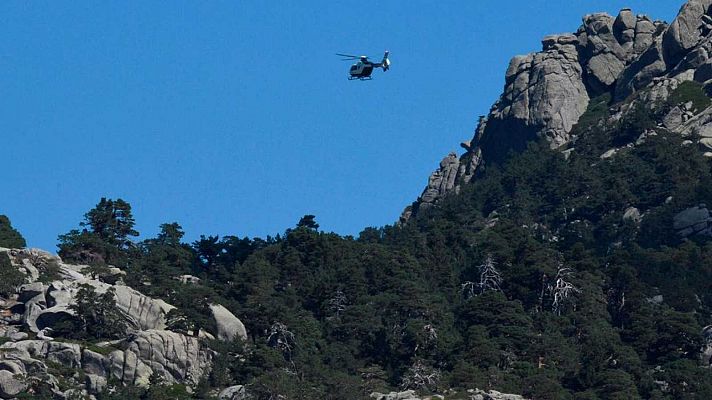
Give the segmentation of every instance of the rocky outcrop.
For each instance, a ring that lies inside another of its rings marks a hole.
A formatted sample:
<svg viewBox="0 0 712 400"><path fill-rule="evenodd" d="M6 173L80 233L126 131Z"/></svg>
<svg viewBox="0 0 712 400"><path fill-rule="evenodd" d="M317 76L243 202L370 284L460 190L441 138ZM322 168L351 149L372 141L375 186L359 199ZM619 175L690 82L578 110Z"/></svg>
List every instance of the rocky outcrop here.
<svg viewBox="0 0 712 400"><path fill-rule="evenodd" d="M622 9L616 17L601 12L584 16L582 24L575 33L546 36L542 41L542 51L512 58L505 74L504 91L486 117L480 119L473 139L462 144L467 152L458 158L454 153L446 157L429 179L428 184L420 198L401 215L401 223L419 212L437 204L449 193L456 193L462 185L468 183L481 167L505 160L510 151L524 150L531 139L544 138L552 147L564 150L572 138L571 131L587 107L589 99L610 92L617 104L624 104L634 98L651 108L667 99L680 82L694 80L703 83L712 82L712 0L690 0L681 9L678 15L670 25L641 15L634 15L630 9ZM712 156L712 131L712 111L692 110L685 104L674 105L660 126L691 137L708 156Z"/></svg>
<svg viewBox="0 0 712 400"><path fill-rule="evenodd" d="M218 400L245 400L249 398L245 388L243 385L236 385L227 388L221 391L218 396Z"/></svg>
<svg viewBox="0 0 712 400"><path fill-rule="evenodd" d="M245 326L238 318L222 305L213 304L209 307L217 328L217 339L224 341L231 341L239 337L242 341L247 340L247 334Z"/></svg>
<svg viewBox="0 0 712 400"><path fill-rule="evenodd" d="M5 399L11 399L18 395L26 390L27 386L24 382L11 372L6 370L0 370L0 398Z"/></svg>
<svg viewBox="0 0 712 400"><path fill-rule="evenodd" d="M673 222L673 227L677 234L682 237L688 237L694 235L703 235L712 236L712 218L710 217L710 213L705 204L700 204L699 206L688 208L675 215Z"/></svg>
<svg viewBox="0 0 712 400"><path fill-rule="evenodd" d="M45 328L52 328L55 324L73 317L73 313L70 306L75 302L75 296L82 285L91 285L98 294L104 293L110 288L115 289L115 298L117 306L133 329L165 329L165 318L168 312L174 307L159 299L153 299L127 286L119 285L110 285L96 280L73 276L74 280L55 281L46 286L35 283L30 286L26 285L20 288L20 298L30 298L25 303L26 310L23 319L31 331L36 333ZM27 294L25 290L31 290Z"/></svg>
<svg viewBox="0 0 712 400"><path fill-rule="evenodd" d="M703 19L703 16L708 15L712 4L712 0L689 0L681 9L678 15L666 31L663 37L664 52L664 56L668 65L674 66L679 62L695 47L701 42L699 41L710 32L707 21Z"/></svg>
<svg viewBox="0 0 712 400"><path fill-rule="evenodd" d="M3 301L0 305L12 315L0 318L0 334L12 340L0 346L0 399L10 399L28 386L24 384L34 379L52 383L53 390L60 392L52 373L52 366L58 365L83 371L80 382L75 382L80 390L96 393L105 388L109 380L135 385L148 385L150 376L157 374L164 382L196 385L210 370L214 352L203 345L199 338L165 330L165 316L174 307L159 299L150 298L131 288L120 284L113 285L89 278L83 274L85 266L65 264L57 257L38 250L18 250L4 249L10 256L12 264L27 273L27 283L17 288L17 295L12 299ZM72 306L76 301L76 295L82 285L89 285L99 294L114 289L116 305L130 327L123 339L91 346L66 342L51 337L53 326L68 318L75 318ZM226 308L214 303L210 308L217 328L216 337L220 340L248 339L243 323ZM28 271L34 268L38 273L43 270L43 263L51 263L61 268L63 279L47 283L36 281ZM28 340L28 334L20 330L35 332L37 339Z"/></svg>
<svg viewBox="0 0 712 400"><path fill-rule="evenodd" d="M528 400L519 395L501 393L495 390L485 391L478 389L471 389L466 391L466 397L460 397L463 395L458 395L457 398L465 398L469 400ZM400 392L391 392L386 394L375 392L370 394L370 398L377 400L429 400L444 399L445 397L441 395L422 396L418 396L416 392L411 390Z"/></svg>
<svg viewBox="0 0 712 400"><path fill-rule="evenodd" d="M115 344L119 349L113 351L106 356L95 353L85 353L86 366L87 372L100 376L112 376L124 383L144 386L148 384L150 376L155 373L167 383L178 383L197 384L209 369L212 352L201 346L197 338L165 330L149 330L138 332L125 340Z"/></svg>
<svg viewBox="0 0 712 400"><path fill-rule="evenodd" d="M616 99L622 100L634 92L647 86L654 78L666 75L673 76L688 74L681 79L693 79L696 70L702 66L709 58L709 51L712 50L709 35L712 30L712 18L709 17L712 0L689 0L681 9L677 17L664 31L662 35L657 36L652 46L624 71L618 81L615 93Z"/></svg>
<svg viewBox="0 0 712 400"><path fill-rule="evenodd" d="M523 150L531 139L545 138L554 149L569 142L571 130L586 109L590 98L613 89L621 76L640 56L648 51L660 37L665 25L643 16L635 16L630 9L623 9L616 18L603 13L590 14L584 17L582 26L574 33L547 36L542 41L542 52L513 57L506 72L504 91L487 116L480 119L473 139L462 144L467 151L461 158L454 153L447 156L428 180L428 184L420 198L401 215L401 222L405 222L413 215L436 204L448 193L457 192L460 186L469 182L483 164L503 161L510 152Z"/></svg>
<svg viewBox="0 0 712 400"><path fill-rule="evenodd" d="M578 40L576 36L571 34L544 37L543 42L543 52L515 57L511 60L505 76L505 86L504 93L490 111L482 137L475 138L475 142L482 149L485 160L501 160L511 148L518 149L530 139L543 136L555 147L567 142L567 134L587 107L589 98L583 79L583 72L577 48ZM508 137L503 138L501 132L508 131Z"/></svg>
<svg viewBox="0 0 712 400"><path fill-rule="evenodd" d="M585 71L584 79L588 87L590 96L594 97L610 90L622 72L630 63L651 46L657 29L656 24L646 16L634 16L630 9L623 9L616 18L604 13L597 13L588 15L583 18L584 23L576 33L580 52Z"/></svg>
<svg viewBox="0 0 712 400"><path fill-rule="evenodd" d="M473 391L468 391L472 395L471 399L474 400L526 400L525 398L519 395L509 394L502 393L495 390L491 390L487 392L482 390L476 389Z"/></svg>

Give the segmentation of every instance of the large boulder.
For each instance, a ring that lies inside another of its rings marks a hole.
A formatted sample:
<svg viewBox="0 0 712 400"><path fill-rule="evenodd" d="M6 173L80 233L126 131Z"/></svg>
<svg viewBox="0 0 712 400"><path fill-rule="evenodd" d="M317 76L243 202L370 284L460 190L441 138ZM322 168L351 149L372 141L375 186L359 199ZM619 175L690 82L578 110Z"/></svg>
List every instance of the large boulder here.
<svg viewBox="0 0 712 400"><path fill-rule="evenodd" d="M589 97L583 79L583 72L577 48L578 40L576 36L571 34L546 36L543 40L543 51L538 53L514 57L511 61L505 77L505 87L504 92L491 111L482 137L476 139L486 161L503 159L510 149L522 149L530 139L537 137L545 137L553 147L558 147L569 139L568 134L580 116L587 108Z"/></svg>
<svg viewBox="0 0 712 400"><path fill-rule="evenodd" d="M657 35L650 47L634 61L622 71L616 83L615 94L616 100L622 100L629 96L636 91L652 82L654 78L664 75L667 70L667 65L664 59L662 37Z"/></svg>
<svg viewBox="0 0 712 400"><path fill-rule="evenodd" d="M11 399L24 391L28 387L19 377L8 371L4 370L0 370L0 398L5 399Z"/></svg>
<svg viewBox="0 0 712 400"><path fill-rule="evenodd" d="M174 332L162 330L138 331L124 343L124 365L129 364L139 365L141 363L170 383L179 382L197 384L209 369L213 354L210 350L202 347L198 339ZM141 371L137 369L137 373L124 382L142 383L140 376Z"/></svg>
<svg viewBox="0 0 712 400"><path fill-rule="evenodd" d="M140 330L155 329L165 329L166 316L174 307L162 300L150 298L127 286L119 285L111 285L95 280L84 278L75 280L55 281L45 288L44 293L36 294L40 286L35 284L21 286L20 298L26 298L34 295L25 305L24 321L32 332L36 333L45 328L51 327L60 322L73 317L74 313L71 307L74 303L76 295L82 285L88 285L93 287L96 293L103 294L112 287L115 291L115 299L117 307L125 317L131 328Z"/></svg>
<svg viewBox="0 0 712 400"><path fill-rule="evenodd" d="M699 44L700 40L706 32L702 17L707 14L708 15L712 4L712 0L688 0L682 7L678 15L665 32L663 38L663 43L664 55L668 65L673 66L683 59L686 54L693 48Z"/></svg>
<svg viewBox="0 0 712 400"><path fill-rule="evenodd" d="M245 400L249 398L245 388L243 385L236 385L227 388L221 391L218 396L218 400Z"/></svg>
<svg viewBox="0 0 712 400"><path fill-rule="evenodd" d="M486 392L480 389L476 389L473 391L471 391L472 396L470 398L473 400L526 400L525 398L519 395L502 393L495 390L491 390Z"/></svg>
<svg viewBox="0 0 712 400"><path fill-rule="evenodd" d="M247 334L245 326L238 318L222 305L214 304L209 307L217 328L217 339L224 341L231 341L238 337L243 341L247 340Z"/></svg>
<svg viewBox="0 0 712 400"><path fill-rule="evenodd" d="M673 225L674 230L682 237L686 237L697 234L708 235L712 235L712 219L709 211L703 203L701 205L683 210L674 216Z"/></svg>
<svg viewBox="0 0 712 400"><path fill-rule="evenodd" d="M422 400L416 395L416 391L411 390L400 392L391 392L386 394L382 393L374 392L370 394L370 398L377 400Z"/></svg>

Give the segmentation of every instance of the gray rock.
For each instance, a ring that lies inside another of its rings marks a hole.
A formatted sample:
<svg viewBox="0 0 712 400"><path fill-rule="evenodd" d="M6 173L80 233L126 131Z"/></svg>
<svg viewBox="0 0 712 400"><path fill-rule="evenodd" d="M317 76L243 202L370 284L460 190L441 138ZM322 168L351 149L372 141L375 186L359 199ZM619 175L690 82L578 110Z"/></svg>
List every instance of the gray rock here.
<svg viewBox="0 0 712 400"><path fill-rule="evenodd" d="M123 351L117 350L112 352L108 355L109 365L109 372L112 377L125 384L146 387L149 385L150 376L155 372L149 367L131 351ZM163 371L155 371L164 381L171 384L176 382L174 379Z"/></svg>
<svg viewBox="0 0 712 400"><path fill-rule="evenodd" d="M401 392L391 392L387 394L380 393L374 392L370 394L370 398L377 400L422 400L416 396L416 392L412 390L408 390Z"/></svg>
<svg viewBox="0 0 712 400"><path fill-rule="evenodd" d="M13 341L19 341L27 339L29 336L27 333L23 332L14 332L9 335L8 336L9 339Z"/></svg>
<svg viewBox="0 0 712 400"><path fill-rule="evenodd" d="M698 44L703 35L702 29L703 25L702 16L706 14L712 4L712 0L688 0L682 7L678 15L665 32L663 36L664 54L665 58L669 65L674 66L694 47Z"/></svg>
<svg viewBox="0 0 712 400"><path fill-rule="evenodd" d="M708 60L700 65L695 71L693 79L698 82L704 83L712 79L712 60Z"/></svg>
<svg viewBox="0 0 712 400"><path fill-rule="evenodd" d="M704 327L702 331L703 343L701 354L701 358L703 365L708 366L712 365L712 325L707 325L709 326Z"/></svg>
<svg viewBox="0 0 712 400"><path fill-rule="evenodd" d="M632 46L635 39L635 29L637 24L637 20L635 16L629 8L626 8L621 10L613 24L613 33L617 41L623 45L627 45Z"/></svg>
<svg viewBox="0 0 712 400"><path fill-rule="evenodd" d="M624 221L631 221L635 223L635 224L639 224L642 220L642 217L640 212L638 208L634 207L630 207L625 210L623 217L622 217Z"/></svg>
<svg viewBox="0 0 712 400"><path fill-rule="evenodd" d="M615 148L608 150L598 157L601 159L607 159L612 157L621 149Z"/></svg>
<svg viewBox="0 0 712 400"><path fill-rule="evenodd" d="M682 125L683 121L683 112L680 107L676 106L668 112L668 113L663 119L663 126L668 129L673 130L678 128Z"/></svg>
<svg viewBox="0 0 712 400"><path fill-rule="evenodd" d="M644 16L638 16L635 28L635 33L634 52L637 54L641 54L645 51L652 45L657 28L653 22L648 18Z"/></svg>
<svg viewBox="0 0 712 400"><path fill-rule="evenodd" d="M712 222L709 211L703 203L700 206L688 208L675 215L673 221L673 228L680 236L685 237L697 234L708 235L712 235L712 231L710 231L710 222Z"/></svg>
<svg viewBox="0 0 712 400"><path fill-rule="evenodd" d="M248 395L244 386L242 385L236 385L227 388L221 391L217 397L221 400L244 400L248 399Z"/></svg>
<svg viewBox="0 0 712 400"><path fill-rule="evenodd" d="M107 374L107 370L110 370L111 363L109 359L103 355L87 349L82 349L82 356L81 360L82 368L86 373L98 376L105 377Z"/></svg>
<svg viewBox="0 0 712 400"><path fill-rule="evenodd" d="M703 151L712 151L712 138L708 137L704 137L699 140L698 143Z"/></svg>
<svg viewBox="0 0 712 400"><path fill-rule="evenodd" d="M628 60L632 57L629 52L632 48L632 42L634 38L634 32L631 27L627 30L628 34L620 33L621 39L627 39L631 46L622 47L618 36L613 33L617 30L614 26L618 20L614 20L610 15L603 13L586 15L583 19L583 25L579 30L578 35L582 49L581 58L586 70L586 77L595 92L594 95L604 92L614 83L627 64Z"/></svg>
<svg viewBox="0 0 712 400"><path fill-rule="evenodd" d="M23 303L27 302L35 297L39 295L43 295L47 288L45 285L39 282L35 282L27 284L21 285L18 289L18 301Z"/></svg>
<svg viewBox="0 0 712 400"><path fill-rule="evenodd" d="M617 81L615 89L615 99L621 101L636 91L646 86L653 81L653 78L664 75L667 70L667 65L664 60L663 51L662 37L658 36L648 48L640 56L624 69Z"/></svg>
<svg viewBox="0 0 712 400"><path fill-rule="evenodd" d="M85 380L85 386L88 392L93 394L97 394L101 392L107 388L107 379L104 377L91 374L87 374Z"/></svg>
<svg viewBox="0 0 712 400"><path fill-rule="evenodd" d="M528 400L523 397L519 395L509 394L502 393L495 390L491 390L487 392L478 389L467 391L472 395L471 399L474 400Z"/></svg>
<svg viewBox="0 0 712 400"><path fill-rule="evenodd" d="M430 176L428 184L425 190L421 196L421 202L426 203L433 204L440 198L455 187L455 183L459 169L459 160L456 153L451 153L441 161L439 168Z"/></svg>
<svg viewBox="0 0 712 400"><path fill-rule="evenodd" d="M238 318L222 305L212 304L210 308L214 321L215 320L217 328L217 339L224 341L231 341L238 337L243 341L247 340L247 334L245 326Z"/></svg>
<svg viewBox="0 0 712 400"><path fill-rule="evenodd" d="M121 285L111 285L95 280L81 278L70 281L56 281L50 284L43 296L39 294L26 304L26 309L23 318L30 330L36 333L46 327L52 327L57 323L74 317L74 312L70 308L81 285L88 284L99 294L105 293L109 288L114 288L116 304L118 308L126 318L132 328L144 330L149 329L165 329L165 316L174 307L159 299L152 299L129 287Z"/></svg>
<svg viewBox="0 0 712 400"><path fill-rule="evenodd" d="M558 39L562 37L561 43L571 43L571 34L548 38L544 43L544 51L526 56L519 56L512 59L505 78L506 83L504 93L492 109L483 136L476 139L483 151L484 158L488 159L490 152L506 153L509 148L521 146L517 143L506 143L510 141L528 140L533 136L544 136L555 148L568 141L568 133L588 105L589 98L583 80L578 52L574 44L561 44ZM519 126L519 132L511 132L512 137L505 138L500 137L505 126L512 127Z"/></svg>
<svg viewBox="0 0 712 400"><path fill-rule="evenodd" d="M197 384L201 377L208 371L212 358L212 354L208 349L202 348L198 339L170 331L156 330L138 331L135 336L126 341L123 361L122 365L137 365L136 369L123 377L122 382L133 382L138 384L147 383L152 371L156 372L168 382L184 382L192 384ZM148 367L147 371L143 370L142 365ZM114 368L114 376L118 373Z"/></svg>
<svg viewBox="0 0 712 400"><path fill-rule="evenodd" d="M25 383L10 372L5 370L0 370L0 398L5 399L12 399L17 395L23 392L27 387Z"/></svg>

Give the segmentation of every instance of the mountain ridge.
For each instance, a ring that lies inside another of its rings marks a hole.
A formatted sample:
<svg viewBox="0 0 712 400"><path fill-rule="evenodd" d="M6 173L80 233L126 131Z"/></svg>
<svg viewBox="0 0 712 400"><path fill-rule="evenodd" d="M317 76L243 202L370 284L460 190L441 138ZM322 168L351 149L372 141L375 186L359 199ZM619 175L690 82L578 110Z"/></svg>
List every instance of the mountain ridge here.
<svg viewBox="0 0 712 400"><path fill-rule="evenodd" d="M712 212L712 130L710 1L691 0L669 26L623 9L619 15L588 14L577 33L546 36L540 53L513 58L506 74L505 92L481 121L463 156L449 154L430 178L428 188L400 224L364 229L357 238L320 231L315 215L306 215L277 237L257 238L203 235L193 243L183 243L184 232L177 222L161 224L158 236L139 241L129 202L102 198L75 228L58 238L59 256L24 247L24 238L0 215L0 396L4 400L156 400L160 399L281 400L335 399L418 400L626 399L687 400L712 397Z"/></svg>
<svg viewBox="0 0 712 400"><path fill-rule="evenodd" d="M709 52L712 48L709 36L712 25L712 18L709 13L712 2L705 0L692 0L685 3L671 24L652 20L644 15L634 15L629 8L623 8L615 18L605 13L588 14L582 18L582 24L576 32L545 36L542 40L542 51L513 57L505 74L504 92L493 105L488 115L479 120L472 139L460 145L467 151L459 157L453 153L445 157L436 171L429 177L428 184L419 198L402 213L400 223L405 222L413 215L436 204L448 193L457 192L461 186L468 183L486 163L502 163L510 151L522 151L530 140L545 138L553 148L565 150L572 139L571 131L586 110L591 99L608 93L619 103L635 93L654 84L654 79L707 82L711 77L710 72Z"/></svg>

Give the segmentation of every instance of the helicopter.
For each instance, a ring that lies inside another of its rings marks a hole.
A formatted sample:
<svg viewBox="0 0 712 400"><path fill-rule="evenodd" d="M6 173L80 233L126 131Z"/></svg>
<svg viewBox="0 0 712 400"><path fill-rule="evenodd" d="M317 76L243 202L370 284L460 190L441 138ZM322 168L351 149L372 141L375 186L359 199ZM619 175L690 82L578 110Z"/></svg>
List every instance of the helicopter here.
<svg viewBox="0 0 712 400"><path fill-rule="evenodd" d="M371 75L375 67L376 68L382 68L385 73L390 68L389 51L385 51L383 58L380 63L376 63L369 61L367 56L355 56L353 55L336 53L337 56L346 57L341 61L354 60L359 60L350 67L348 78L350 80L358 79L361 80L372 80Z"/></svg>

